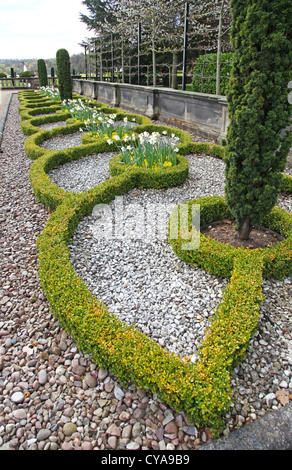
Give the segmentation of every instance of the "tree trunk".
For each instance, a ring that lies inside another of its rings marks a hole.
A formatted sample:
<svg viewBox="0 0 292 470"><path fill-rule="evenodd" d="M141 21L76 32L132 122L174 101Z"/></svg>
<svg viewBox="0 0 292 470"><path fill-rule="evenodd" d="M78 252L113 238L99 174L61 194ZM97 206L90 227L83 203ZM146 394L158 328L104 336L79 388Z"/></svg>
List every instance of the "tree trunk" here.
<svg viewBox="0 0 292 470"><path fill-rule="evenodd" d="M242 225L239 230L239 238L242 240L248 240L251 230L250 218L248 216L244 221Z"/></svg>
<svg viewBox="0 0 292 470"><path fill-rule="evenodd" d="M224 4L223 0L221 7L221 9L219 19L218 35L217 50L217 59L216 78L216 95L220 95L220 71L221 49L221 45L222 25L222 20Z"/></svg>
<svg viewBox="0 0 292 470"><path fill-rule="evenodd" d="M173 58L172 75L172 88L174 89L178 89L177 71L178 65L178 51L173 51Z"/></svg>
<svg viewBox="0 0 292 470"><path fill-rule="evenodd" d="M156 55L154 39L153 38L152 51L152 57L153 73L153 86L155 89L156 85L156 73L157 75L156 68Z"/></svg>

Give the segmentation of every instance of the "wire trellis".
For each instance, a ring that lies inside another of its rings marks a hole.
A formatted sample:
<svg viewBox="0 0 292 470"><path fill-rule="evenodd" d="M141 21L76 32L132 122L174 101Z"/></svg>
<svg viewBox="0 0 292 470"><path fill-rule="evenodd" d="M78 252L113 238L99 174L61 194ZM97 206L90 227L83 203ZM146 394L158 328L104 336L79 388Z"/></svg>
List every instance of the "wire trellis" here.
<svg viewBox="0 0 292 470"><path fill-rule="evenodd" d="M159 86L185 89L192 86L194 62L201 53L217 52L218 46L218 30L219 24L218 19L213 19L213 27L210 26L210 34L203 33L199 34L197 30L193 31L192 26L194 19L191 14L188 2L186 2L185 18L181 36L174 46L170 36L160 37L155 43L148 38L144 31L143 24L137 22L136 35L129 36L116 31L88 39L80 44L84 47L85 62L84 67L84 74L86 79L101 81L135 84L149 86ZM220 41L220 52L230 51L231 47L228 40ZM228 33L230 23L228 19L222 26L222 37ZM208 78L202 75L202 84Z"/></svg>

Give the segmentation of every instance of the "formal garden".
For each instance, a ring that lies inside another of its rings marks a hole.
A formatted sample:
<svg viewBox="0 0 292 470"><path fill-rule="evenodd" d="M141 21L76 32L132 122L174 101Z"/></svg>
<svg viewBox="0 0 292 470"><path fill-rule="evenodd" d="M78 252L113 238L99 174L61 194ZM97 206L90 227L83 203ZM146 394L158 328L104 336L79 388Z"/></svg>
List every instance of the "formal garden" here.
<svg viewBox="0 0 292 470"><path fill-rule="evenodd" d="M69 53L64 48L57 51L57 85L49 85L45 61L38 60L39 90L18 90L20 125L25 138L24 149L30 160L29 180L37 201L50 211L50 216L37 241L39 277L51 311L62 327L75 341L79 349L103 369L108 370L125 386L133 384L138 388L154 394L197 426L206 427L216 436L221 432L233 402L232 380L257 334L266 293L270 282L280 286L292 277L292 216L291 212L292 172L287 166L287 158L292 141L290 129L291 107L288 98L288 85L291 80L292 51L286 17L265 3L234 1L232 31L232 76L225 88L227 95L230 122L226 139L220 144L193 138L190 132L152 120L144 115L123 110L73 92ZM288 14L292 7L284 2Z"/></svg>
<svg viewBox="0 0 292 470"><path fill-rule="evenodd" d="M64 50L57 51L58 90L42 84L40 91L19 91L21 123L24 134L28 136L25 143L26 153L33 161L30 171L31 183L38 200L54 211L38 241L40 278L52 309L62 325L75 339L79 347L105 368L109 368L124 383L132 382L155 393L176 409L185 411L192 420L219 430L222 414L227 411L231 401L230 374L236 364L243 358L259 320L259 307L264 298L262 289L263 279L283 279L291 274L292 258L292 213L275 206L279 193L292 194L292 176L283 174L291 140L280 133L289 123L291 109L287 99L287 85L291 76L289 65L291 46L284 35L258 36L263 43L261 52L256 52L255 39L251 32L255 20L250 24L234 5L233 41L238 47L234 62L233 77L229 92L229 110L231 119L226 146L194 142L189 133L169 126L155 125L148 118L123 111L73 94L68 52ZM188 180L190 159L195 159L197 154L206 154L223 160L226 166L225 194L195 198L173 207L169 221L169 242L174 254L188 265L194 265L217 277L229 280L194 358L192 353L183 355L164 347L140 327L113 314L105 303L87 287L72 265L70 248L74 234L83 219L93 214L94 208L107 206L118 198L138 188L157 190L158 195L168 188L181 186ZM57 168L96 154L96 167L102 155L107 155L109 174L103 181L85 190L69 191L55 184L49 174ZM194 227L194 206L200 206L200 226ZM286 27L275 13L276 28ZM66 148L60 148L61 137L67 138ZM239 43L239 36L245 33L245 43ZM55 126L45 129L38 128L43 124ZM258 233L252 238L253 229ZM275 54L269 54L272 46Z"/></svg>

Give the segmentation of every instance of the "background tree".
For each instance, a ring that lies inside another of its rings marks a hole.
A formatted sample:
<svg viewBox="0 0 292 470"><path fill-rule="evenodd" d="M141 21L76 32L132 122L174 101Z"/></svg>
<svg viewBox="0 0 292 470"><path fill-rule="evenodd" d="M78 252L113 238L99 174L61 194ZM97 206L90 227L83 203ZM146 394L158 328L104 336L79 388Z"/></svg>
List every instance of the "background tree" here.
<svg viewBox="0 0 292 470"><path fill-rule="evenodd" d="M86 7L88 11L88 15L81 13L80 16L81 21L85 23L90 31L95 31L97 37L103 34L112 32L112 27L116 25L117 19L115 14L119 6L119 0L83 0L82 3Z"/></svg>
<svg viewBox="0 0 292 470"><path fill-rule="evenodd" d="M236 226L241 239L248 239L253 225L258 224L265 215L269 213L276 203L282 176L290 146L289 135L280 132L289 125L291 116L291 106L288 102L288 84L292 77L292 5L291 0L231 0L233 21L232 30L232 42L235 50L234 59L233 76L228 96L230 124L227 135L226 162L226 198L230 209L236 220Z"/></svg>
<svg viewBox="0 0 292 470"><path fill-rule="evenodd" d="M138 23L141 23L142 38L140 51L143 58L141 62L143 70L148 69L149 59L153 69L152 78L154 85L156 84L156 76L158 68L160 73L163 69L166 86L169 86L169 71L172 66L172 86L177 89L177 68L181 67L184 36L184 26L185 0L146 0L142 2L138 0L84 0L83 3L89 11L88 15L81 14L81 20L86 23L89 29L99 38L104 60L110 60L111 39L110 34L115 33L115 46L120 52L121 69L123 70L124 57L128 55L128 62L137 69L138 55L137 51ZM225 0L189 0L189 9L188 60L190 64L201 52L217 51L219 19L222 11L222 51L228 50L229 36L225 34L230 24L230 0ZM141 78L145 85L145 73ZM94 42L94 38L87 43ZM146 82L149 84L149 75ZM160 64L164 63L164 67Z"/></svg>
<svg viewBox="0 0 292 470"><path fill-rule="evenodd" d="M194 0L189 2L190 4L189 27L189 34L193 47L196 47L200 53L208 54L217 52L218 44L219 21L221 16L221 46L223 52L228 52L231 48L229 34L228 34L231 24L231 17L230 0L217 0L213 1L205 0Z"/></svg>
<svg viewBox="0 0 292 470"><path fill-rule="evenodd" d="M41 87L45 87L48 85L48 81L46 65L44 59L40 59L37 61L37 65L39 81Z"/></svg>
<svg viewBox="0 0 292 470"><path fill-rule="evenodd" d="M73 87L72 83L71 70L70 59L68 51L65 49L59 49L56 55L57 71L58 87L61 101L66 100L72 99L72 91Z"/></svg>

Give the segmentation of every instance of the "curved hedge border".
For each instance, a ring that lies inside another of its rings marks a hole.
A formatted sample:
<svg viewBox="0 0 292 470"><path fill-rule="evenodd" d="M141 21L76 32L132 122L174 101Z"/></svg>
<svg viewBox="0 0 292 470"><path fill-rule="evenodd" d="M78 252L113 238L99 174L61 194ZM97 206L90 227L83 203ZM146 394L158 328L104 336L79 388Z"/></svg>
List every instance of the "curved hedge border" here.
<svg viewBox="0 0 292 470"><path fill-rule="evenodd" d="M53 183L47 174L52 169L64 163L78 159L84 156L113 150L113 146L107 143L107 138L101 138L98 139L90 137L86 134L82 134L82 140L83 144L80 146L58 151L41 148L40 144L49 139L56 136L76 132L83 125L70 118L66 119L66 126L57 127L51 130L40 130L32 126L40 123L58 121L62 115L57 115L38 118L29 120L29 124L32 134L25 140L25 149L26 153L34 162L30 170L30 180L35 193L40 201L52 209L56 208L68 194L67 192ZM188 162L183 156L179 156L179 165L170 169L165 169L162 171L146 172L141 169L134 170L132 177L134 177L136 182L136 186L145 186L154 188L178 185L185 181L188 175ZM149 119L143 116L131 114L120 111L117 113L117 119L122 119L127 116L129 120L136 118L138 125L133 127L134 131L140 133L147 131L151 132L158 131L167 131L170 136L173 133L179 137L182 143L178 147L182 153L185 152L185 146L189 145L191 137L187 132L165 126L149 126ZM110 170L113 177L121 172L119 165L115 165L115 158L110 162ZM33 132L35 128L38 132ZM147 123L144 125L139 123Z"/></svg>
<svg viewBox="0 0 292 470"><path fill-rule="evenodd" d="M159 132L163 130L168 130L170 136L173 132L182 139L182 143L179 147L179 151L181 155L187 155L191 153L209 155L224 160L225 151L225 147L220 145L207 143L197 143L193 142L191 137L188 133L175 128L170 128L167 126L160 126L152 125L150 119L143 116L138 116L143 119L142 125L143 129L139 126L135 127L135 132L144 132L145 130L151 132L155 130ZM19 112L22 120L30 120L26 127L21 123L22 128L26 129L29 128L26 135L30 135L39 131L36 124L43 124L47 122L57 122L59 119L54 114L46 117L37 118L41 120L37 122L32 122L37 115L52 112L60 113L60 117L64 115L61 105L56 105L53 101L49 108L32 109L27 111L25 104L27 100L38 99L43 96L41 93L30 90L19 92L19 99L22 104L19 108ZM88 101L91 105L102 109L106 113L117 113L120 119L127 116L132 117L137 116L122 111L118 108L109 108L107 104L99 103L82 96L76 95L72 97ZM283 175L282 179L281 192L284 194L292 194L292 176L288 175ZM93 143L94 139L85 134L82 137L83 143ZM68 125L72 122L68 117ZM50 116L53 120L49 120Z"/></svg>
<svg viewBox="0 0 292 470"><path fill-rule="evenodd" d="M54 184L48 175L49 172L60 165L89 155L112 151L112 145L108 144L106 139L96 139L94 143L57 151L40 148L37 143L43 141L42 134L35 134L36 140L31 147L29 137L25 143L25 147L27 155L34 160L29 172L31 184L38 200L51 209L55 209L69 193L62 188ZM142 170L131 170L131 179L135 181L136 188L138 186L165 187L167 184L174 185L182 183L187 177L188 173L188 161L182 156L179 157L180 164L169 171L165 169L161 172L156 174L157 178L154 180L149 180L149 176L145 175L143 181L141 174ZM113 168L115 156L110 163L110 171L114 172Z"/></svg>
<svg viewBox="0 0 292 470"><path fill-rule="evenodd" d="M179 410L183 410L187 416L198 424L208 425L216 432L222 425L221 415L229 408L232 394L230 388L230 373L235 362L242 358L258 320L258 304L262 299L261 290L262 280L260 267L262 260L254 257L235 260L236 275L225 293L223 302L219 306L210 330L206 337L199 354L199 361L195 364L182 361L174 354L170 354L153 341L133 327L129 327L109 312L105 305L94 298L75 272L70 261L68 243L80 220L91 213L94 205L101 203L109 203L115 196L124 194L135 186L135 182L128 173L111 179L84 194L67 197L51 216L38 240L39 260L39 271L42 284L54 313L64 328L73 336L81 350L92 355L92 359L96 361L102 366L110 369L125 385L129 382L158 394L160 398ZM231 302L234 306L230 313L229 306Z"/></svg>
<svg viewBox="0 0 292 470"><path fill-rule="evenodd" d="M60 111L62 110L58 111L54 114L48 114L47 116L37 117L37 116L33 118L24 120L21 121L21 127L23 134L28 136L36 133L41 131L40 130L39 125L44 124L62 121L64 121L64 125L66 125L66 121L69 119L68 114L67 112L63 112Z"/></svg>
<svg viewBox="0 0 292 470"><path fill-rule="evenodd" d="M32 187L39 201L51 209L55 209L70 193L66 191L62 188L54 184L48 175L49 172L60 165L86 156L105 152L112 151L112 147L107 143L106 139L100 140L92 144L89 144L58 151L46 150L34 161L30 168L29 175Z"/></svg>
<svg viewBox="0 0 292 470"><path fill-rule="evenodd" d="M187 179L189 172L189 163L187 159L181 155L177 155L177 165L170 168L156 169L132 168L121 163L120 160L122 155L117 155L112 158L109 163L110 173L113 178L124 173L135 175L136 181L136 185L140 187L155 188L162 188L176 186L183 183Z"/></svg>
<svg viewBox="0 0 292 470"><path fill-rule="evenodd" d="M137 184L135 173L131 172L114 177L84 193L74 194L67 193L59 188L57 198L53 184L46 193L44 187L47 183L46 171L67 159L80 158L80 151L88 155L89 147L85 145L65 151L53 152L48 150L33 163L30 176L35 190L43 188L42 200L50 206L50 196L56 207L38 240L40 278L53 312L62 324L74 338L81 350L92 355L92 359L113 372L125 385L129 382L158 394L164 400L176 409L184 411L189 418L199 424L208 426L216 433L222 426L222 414L229 409L232 396L230 384L230 374L234 366L243 356L258 322L259 314L259 303L263 300L262 291L262 274L265 263L261 251L245 251L237 250L232 258L233 268L229 265L230 282L216 311L211 325L200 348L197 362L193 364L182 360L173 353L169 353L136 329L125 324L108 311L107 307L93 296L75 272L70 261L68 243L78 224L84 216L89 215L96 204L103 203L107 204L117 196L125 194ZM213 151L215 156L223 158L225 148L208 144L196 144L189 142L187 148L199 153ZM283 221L282 214L277 211L273 216L274 229L281 225L286 235L291 229L291 220ZM226 208L221 199L219 204L213 204L213 215L207 217L207 213L211 211L212 203L206 211L206 220L212 220L215 211L221 217ZM34 145L45 137L39 133Z"/></svg>
<svg viewBox="0 0 292 470"><path fill-rule="evenodd" d="M172 247L177 256L189 264L194 264L217 276L228 278L232 276L234 264L234 259L239 255L245 255L248 250L241 248L235 248L231 245L222 243L210 238L202 233L200 233L200 245L198 249L194 250L183 250L181 245L187 241L179 235L177 239L170 240ZM269 248L252 250L255 255L259 255L263 261L263 276L266 278L282 279L292 273L292 214L282 209L275 207L268 216L261 221L261 225L281 234L286 239ZM228 218L232 220L232 217L224 197L220 196L199 198L184 204L188 204L189 224L189 230L192 230L192 204L200 204L200 222L202 226ZM174 223L178 214L174 210L170 218L170 222Z"/></svg>

